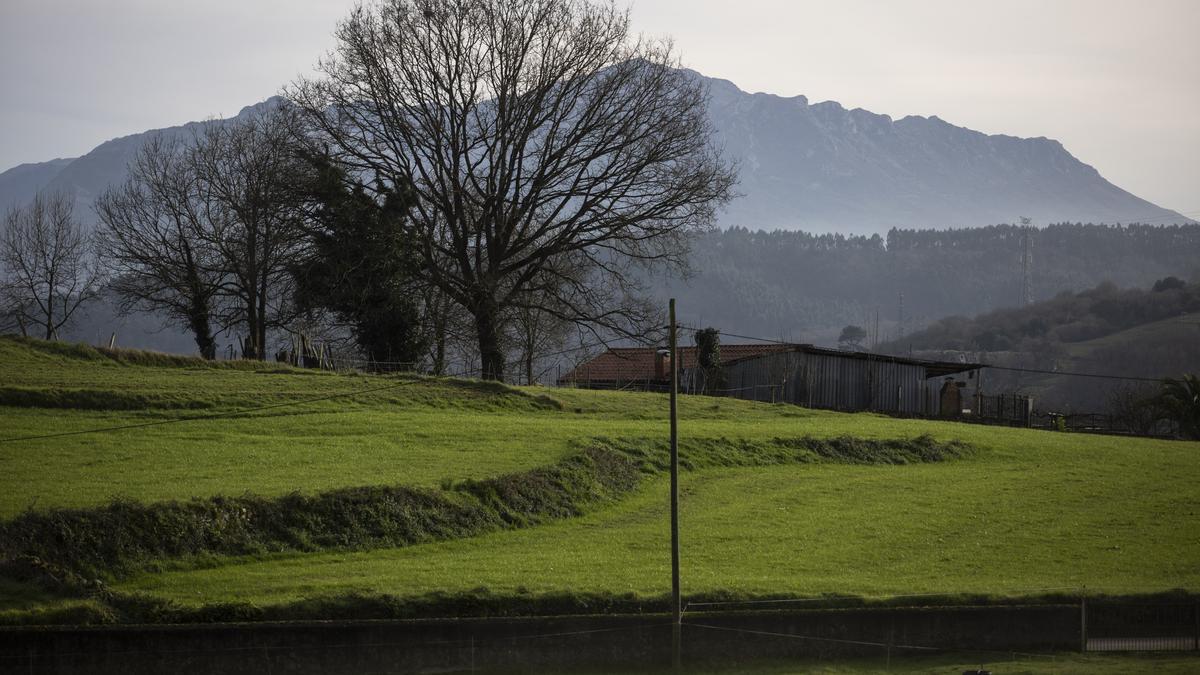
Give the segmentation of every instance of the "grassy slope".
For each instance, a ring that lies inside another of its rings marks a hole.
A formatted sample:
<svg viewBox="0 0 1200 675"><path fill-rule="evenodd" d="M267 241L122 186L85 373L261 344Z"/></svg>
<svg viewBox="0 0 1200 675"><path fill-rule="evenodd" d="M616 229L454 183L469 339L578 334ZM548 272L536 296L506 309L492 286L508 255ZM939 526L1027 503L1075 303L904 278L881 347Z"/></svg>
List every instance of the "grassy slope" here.
<svg viewBox="0 0 1200 675"><path fill-rule="evenodd" d="M1113 449L1087 461L1067 458L1068 450L1023 459L1009 458L908 466L782 466L685 473L681 516L684 590L688 595L730 593L741 595L794 594L804 596L832 593L869 596L911 593L1037 595L1040 589L1077 589L1116 594L1200 587L1200 500L1185 477L1195 475L1195 447L1182 447L1149 461ZM411 597L451 589L485 589L492 594L629 593L652 598L668 591L669 559L665 481L657 481L622 503L599 512L537 528L391 550L292 556L217 568L144 575L125 583L122 588L149 591L188 603L243 601L269 605L320 595L379 592Z"/></svg>
<svg viewBox="0 0 1200 675"><path fill-rule="evenodd" d="M1200 587L1200 500L1193 485L1200 476L1198 444L1060 434L818 411L685 396L681 408L683 441L843 435L893 439L927 433L944 440L963 439L980 449L969 459L934 465L886 466L807 465L693 471L683 476L684 588L689 593L877 594L935 592L1023 595L1036 588L1067 586L1114 593ZM252 491L263 495L363 484L436 484L446 479L486 476L551 463L593 438L661 438L665 432L665 398L657 395L563 390L509 393L451 381L425 381L386 392L304 405L233 419L186 422L141 430L0 444L0 517L23 509L97 504L115 495L151 500ZM350 592L407 596L485 588L497 595L592 591L657 596L666 591L666 507L663 481L652 481L627 500L577 519L467 539L388 550L304 554L148 574L119 583L122 590L144 590L189 604L231 600L269 605ZM251 366L221 368L130 365L104 357L83 359L0 339L1 387L22 387L49 399L75 387L95 392L140 393L153 398L144 408L126 411L0 407L0 437L149 420L215 411L376 386L388 380L283 371ZM561 410L533 397L547 393L563 403ZM3 610L39 605L35 597Z"/></svg>
<svg viewBox="0 0 1200 675"><path fill-rule="evenodd" d="M536 390L562 400L565 410L548 407L529 395L491 393L467 382L427 380L385 391L238 416L97 434L0 444L0 517L11 517L26 508L91 506L118 496L147 501L251 492L265 496L367 484L436 485L443 481L485 477L552 463L593 437L662 437L666 398L658 395ZM0 438L89 429L204 414L379 387L394 381L386 378L342 376L244 364L229 368L127 365L85 350L86 359L43 351L54 345L0 339L1 391L6 388L41 392L43 402L79 400L72 392L87 391L91 402L140 395L151 404L133 411L0 406ZM681 409L692 437L768 439L777 436L853 434L887 438L923 433L923 424L879 418L865 429L855 416L752 404L740 401L684 398ZM933 433L948 440L954 427L943 425Z"/></svg>
<svg viewBox="0 0 1200 675"><path fill-rule="evenodd" d="M148 403L139 409L110 411L86 409L0 406L0 438L89 429L229 411L398 384L394 389L239 416L97 434L0 444L0 518L30 507L97 505L118 495L143 501L253 492L266 495L366 484L435 484L444 479L479 478L550 463L570 451L569 434L521 438L521 413L537 413L546 404L517 392L496 394L488 387L452 380L401 382L392 379L333 375L244 364L234 367L128 365L84 350L84 358L44 351L49 346L0 339L0 391L38 391L42 405L78 401L86 391L88 404L114 399L123 405L132 394Z"/></svg>
<svg viewBox="0 0 1200 675"><path fill-rule="evenodd" d="M1083 359L1095 350L1106 347L1120 347L1134 350L1139 345L1145 345L1158 341L1177 340L1181 341L1198 332L1196 326L1200 319L1200 313L1189 313L1170 318L1143 324L1094 339L1065 345L1072 357Z"/></svg>

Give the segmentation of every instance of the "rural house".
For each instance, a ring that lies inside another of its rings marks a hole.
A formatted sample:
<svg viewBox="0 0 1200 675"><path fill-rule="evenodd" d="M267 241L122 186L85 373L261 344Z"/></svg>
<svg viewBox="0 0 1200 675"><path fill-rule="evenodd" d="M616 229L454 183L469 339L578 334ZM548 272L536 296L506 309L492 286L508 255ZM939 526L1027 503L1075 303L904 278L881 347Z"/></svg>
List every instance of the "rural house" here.
<svg viewBox="0 0 1200 675"><path fill-rule="evenodd" d="M723 388L708 393L767 402L788 402L808 407L852 411L875 411L918 416L941 417L981 416L1009 423L1027 425L1033 401L1027 397L985 395L981 385L983 364L935 361L818 347L806 344L722 344L720 350L725 379ZM630 389L665 391L669 388L670 358L666 350L649 347L612 348L558 378L558 385L598 389ZM700 393L704 388L704 375L697 366L697 347L679 347L681 393Z"/></svg>

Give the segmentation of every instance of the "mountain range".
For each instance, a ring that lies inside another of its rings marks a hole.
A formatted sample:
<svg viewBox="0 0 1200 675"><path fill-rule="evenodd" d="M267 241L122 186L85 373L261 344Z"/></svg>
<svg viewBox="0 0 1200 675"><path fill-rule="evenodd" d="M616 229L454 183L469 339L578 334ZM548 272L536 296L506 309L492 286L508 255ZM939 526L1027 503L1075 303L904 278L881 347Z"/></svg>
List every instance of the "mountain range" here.
<svg viewBox="0 0 1200 675"><path fill-rule="evenodd" d="M861 234L884 233L892 228L935 228L980 226L1030 217L1037 224L1060 222L1132 223L1186 223L1192 220L1140 198L1108 182L1097 170L1073 157L1057 140L988 135L951 124L937 117L910 116L897 119L860 109L848 110L834 101L810 103L807 98L745 92L730 82L687 71L709 85L710 111L719 147L739 168L739 195L722 214L720 223L759 229L783 229ZM195 123L145 132L104 142L82 157L24 164L0 173L0 211L25 203L39 190L62 191L75 196L79 217L93 221L90 205L95 197L125 176L125 165L148 137L157 132L186 133Z"/></svg>

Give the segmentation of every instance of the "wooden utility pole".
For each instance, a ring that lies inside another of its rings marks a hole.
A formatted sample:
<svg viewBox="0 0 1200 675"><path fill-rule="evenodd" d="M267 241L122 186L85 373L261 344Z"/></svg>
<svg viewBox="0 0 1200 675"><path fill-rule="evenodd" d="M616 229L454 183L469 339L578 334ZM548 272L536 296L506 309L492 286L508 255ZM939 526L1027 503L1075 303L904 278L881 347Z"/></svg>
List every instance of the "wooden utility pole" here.
<svg viewBox="0 0 1200 675"><path fill-rule="evenodd" d="M670 400L670 494L672 567L672 602L673 624L672 661L674 669L678 671L681 667L681 615L680 566L678 513L678 448L677 425L678 369L676 323L675 299L671 298L669 304Z"/></svg>

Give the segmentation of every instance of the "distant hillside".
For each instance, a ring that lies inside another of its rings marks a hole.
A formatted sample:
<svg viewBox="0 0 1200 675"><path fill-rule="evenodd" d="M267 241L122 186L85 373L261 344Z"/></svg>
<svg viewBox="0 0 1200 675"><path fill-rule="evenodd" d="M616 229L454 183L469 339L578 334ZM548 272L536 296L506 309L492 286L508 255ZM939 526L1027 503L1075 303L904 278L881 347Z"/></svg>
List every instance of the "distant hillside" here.
<svg viewBox="0 0 1200 675"><path fill-rule="evenodd" d="M676 297L684 320L738 333L833 345L842 326L853 323L872 330L878 315L880 341L897 340L907 348L913 332L949 315L970 316L1018 304L1020 298L1022 235L1021 227L1003 225L980 228L951 230L893 230L885 237L822 235L785 231L763 232L736 228L712 233L699 240L694 249L694 276L688 280L655 280L655 293L659 298ZM1200 282L1200 226L1109 226L1062 224L1033 230L1033 299L1048 300L1063 292L1077 292L1108 281L1120 287L1149 287L1155 280L1171 275Z"/></svg>
<svg viewBox="0 0 1200 675"><path fill-rule="evenodd" d="M804 95L790 98L742 91L733 83L688 72L707 83L711 95L710 112L722 151L740 166L739 196L721 217L722 226L882 235L891 228L935 228L980 226L1013 221L1019 216L1031 217L1035 222L1184 223L1193 221L1131 194L1108 182L1092 167L1080 162L1055 140L984 134L931 117L908 116L897 120L861 109L848 110L832 100L811 105ZM123 179L126 162L152 133L185 133L194 123L110 140L78 159L25 165L0 174L0 211L28 200L38 189L63 190L76 196L81 217L90 217L90 202L108 186Z"/></svg>
<svg viewBox="0 0 1200 675"><path fill-rule="evenodd" d="M92 210L93 200L111 186L123 181L127 174L127 165L144 143L156 135L178 136L190 134L208 122L192 122L184 125L152 130L106 141L79 158L51 160L47 162L21 165L0 174L0 214L12 207L25 204L39 191L62 192L75 197L77 217L87 224L95 224L95 216ZM269 101L244 108L233 119L237 119L269 103Z"/></svg>
<svg viewBox="0 0 1200 675"><path fill-rule="evenodd" d="M971 318L954 316L940 320L923 330L882 346L886 348L973 350L988 352L1037 349L1043 343L1064 344L1097 339L1137 326L1200 311L1200 284L1190 283L1171 277L1159 281L1150 289L1119 289L1110 282L1079 293L1064 292L1051 299L1019 308L1006 308Z"/></svg>
<svg viewBox="0 0 1200 675"><path fill-rule="evenodd" d="M4 207L1 211L6 211L10 207L23 204L31 200L38 191L51 185L61 171L74 162L76 158L53 159L46 162L19 165L0 174L0 204Z"/></svg>
<svg viewBox="0 0 1200 675"><path fill-rule="evenodd" d="M963 359L1010 367L1143 378L1178 377L1187 373L1200 373L1200 285L1168 277L1148 289L1119 289L1110 283L1079 293L1064 293L1052 299L1022 308L1003 309L972 318L950 316L903 340L881 345L880 350L941 359ZM1152 383L998 371L988 371L988 383L994 390L1032 394L1040 410L1057 409L1091 412L1105 412L1116 389L1126 387L1153 388Z"/></svg>

